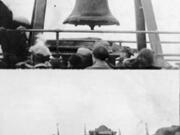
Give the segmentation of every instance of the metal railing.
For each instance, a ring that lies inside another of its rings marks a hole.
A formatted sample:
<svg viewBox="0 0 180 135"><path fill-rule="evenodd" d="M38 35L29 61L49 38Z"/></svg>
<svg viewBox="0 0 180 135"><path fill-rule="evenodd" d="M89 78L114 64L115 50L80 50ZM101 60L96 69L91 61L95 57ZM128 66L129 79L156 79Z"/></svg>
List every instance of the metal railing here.
<svg viewBox="0 0 180 135"><path fill-rule="evenodd" d="M160 34L169 35L167 34L174 35L180 35L180 31L127 31L121 30L123 31L106 30L97 30L93 31L89 30L70 30L54 29L26 29L14 30L8 29L5 31L13 31L30 32L36 32L45 33L43 32L48 33L55 33L56 35L56 45L58 46L60 42L60 33L94 33L105 34L103 33L108 34L135 34L139 33L150 34ZM170 57L180 57L180 54L156 54L157 56ZM137 43L137 41L120 40L113 40L112 42L128 43L133 44ZM180 41L162 41L161 44L179 44L180 46ZM180 59L165 59L168 61L180 61ZM148 41L145 43L150 44L150 42ZM87 40L85 41L90 41L91 40ZM84 41L86 40L82 40Z"/></svg>

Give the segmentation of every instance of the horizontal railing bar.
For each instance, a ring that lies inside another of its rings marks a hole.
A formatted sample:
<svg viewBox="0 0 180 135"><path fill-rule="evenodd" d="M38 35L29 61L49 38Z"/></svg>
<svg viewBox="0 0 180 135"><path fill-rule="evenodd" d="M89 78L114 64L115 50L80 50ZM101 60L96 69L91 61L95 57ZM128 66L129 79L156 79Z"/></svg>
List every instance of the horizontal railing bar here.
<svg viewBox="0 0 180 135"><path fill-rule="evenodd" d="M155 56L166 56L169 57L167 56L172 57L180 57L180 54L159 54ZM65 55L70 55L74 53L60 53L58 54ZM114 54L109 54L112 55ZM54 54L56 54L55 52Z"/></svg>
<svg viewBox="0 0 180 135"><path fill-rule="evenodd" d="M100 39L95 40L97 39L60 39L60 41L73 41L77 42L81 41L86 42L95 42L99 40ZM133 41L123 40L107 40L108 42L112 42L127 43L137 43L137 41ZM180 44L180 41L161 41L162 44ZM150 44L150 43L148 40L146 43ZM47 40L50 41L52 40Z"/></svg>
<svg viewBox="0 0 180 135"><path fill-rule="evenodd" d="M74 48L72 49L77 49L81 47L82 46L72 46L66 45L64 46L58 46L58 48L60 48L71 49ZM55 47L57 45L53 45L51 46L47 46L50 47Z"/></svg>
<svg viewBox="0 0 180 135"><path fill-rule="evenodd" d="M180 54L158 54L155 56L161 56L174 57L180 57Z"/></svg>
<svg viewBox="0 0 180 135"><path fill-rule="evenodd" d="M145 33L150 34L180 34L180 31L134 31L130 30L128 31L129 30L124 31L126 30L119 31L121 30L116 31L110 30L97 30L93 31L89 30L70 30L66 29L68 30L54 29L22 29L18 30L6 29L8 31L17 31L32 32L51 32L49 33L56 32L71 33L110 33L129 34Z"/></svg>
<svg viewBox="0 0 180 135"><path fill-rule="evenodd" d="M172 61L176 62L176 61L180 62L180 59L164 59L167 61Z"/></svg>
<svg viewBox="0 0 180 135"><path fill-rule="evenodd" d="M180 41L161 41L160 43L162 43L162 44L180 44ZM137 43L137 41L124 41L122 40L122 41L119 41L119 42L121 42L121 43ZM147 43L150 44L150 42L149 41L145 43ZM112 41L112 42L116 42L116 41ZM118 42L118 41L117 41Z"/></svg>
<svg viewBox="0 0 180 135"><path fill-rule="evenodd" d="M81 41L90 42L94 42L102 39L98 38L100 39L96 38L98 39L88 38L90 39L86 38L81 38L83 39L79 38L61 38L60 41L78 41L76 42ZM50 42L55 40L52 39L47 40L50 41ZM111 42L113 42L113 40L108 40ZM116 40L114 41L118 41L120 40Z"/></svg>

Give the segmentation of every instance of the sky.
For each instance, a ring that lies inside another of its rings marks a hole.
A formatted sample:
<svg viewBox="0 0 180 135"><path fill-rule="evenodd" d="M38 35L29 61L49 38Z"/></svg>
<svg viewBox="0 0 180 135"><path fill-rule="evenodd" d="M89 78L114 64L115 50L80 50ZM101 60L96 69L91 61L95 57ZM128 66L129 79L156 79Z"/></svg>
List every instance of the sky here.
<svg viewBox="0 0 180 135"><path fill-rule="evenodd" d="M84 124L86 127L87 131L92 130L103 124L116 131L121 130L122 135L145 135L145 123L148 123L150 135L154 134L157 129L159 128L178 124L179 90L179 71L173 71L169 72L165 71L143 71L119 71L115 72L111 71L99 71L95 72L87 71L25 71L12 71L0 71L1 76L0 81L1 88L0 93L0 135L51 135L56 134L56 123L60 123L60 135L68 135L73 134L80 135L84 135Z"/></svg>

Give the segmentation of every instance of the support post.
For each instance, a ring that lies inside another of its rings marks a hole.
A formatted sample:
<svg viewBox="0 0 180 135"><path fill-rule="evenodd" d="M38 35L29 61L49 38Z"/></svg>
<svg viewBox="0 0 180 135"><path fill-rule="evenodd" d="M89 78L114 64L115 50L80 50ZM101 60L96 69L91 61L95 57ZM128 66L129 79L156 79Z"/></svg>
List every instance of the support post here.
<svg viewBox="0 0 180 135"><path fill-rule="evenodd" d="M145 22L143 10L141 2L141 0L134 0L135 10L136 26L136 30L139 31L145 31ZM144 33L137 33L136 35L137 43L137 47L139 51L142 49L147 47L146 44L146 34Z"/></svg>
<svg viewBox="0 0 180 135"><path fill-rule="evenodd" d="M153 10L153 6L151 0L141 0L142 5L145 18L146 24L148 31L157 31L157 26L155 18L155 15ZM150 44L151 42L151 47L155 54L155 65L158 66L163 67L165 63L164 58L163 56L157 56L157 54L163 54L163 53L160 40L159 34L151 34L150 32L149 36Z"/></svg>
<svg viewBox="0 0 180 135"><path fill-rule="evenodd" d="M180 63L178 64L179 66L179 126L180 124Z"/></svg>
<svg viewBox="0 0 180 135"><path fill-rule="evenodd" d="M35 0L34 4L34 8L33 13L31 24L33 29L44 29L44 25L46 10L47 0ZM30 36L30 43L31 45L34 44L34 43L36 39L36 35L40 32L32 32Z"/></svg>
<svg viewBox="0 0 180 135"><path fill-rule="evenodd" d="M59 38L59 32L56 32L56 50L58 54L59 52L59 48L58 48L60 43Z"/></svg>

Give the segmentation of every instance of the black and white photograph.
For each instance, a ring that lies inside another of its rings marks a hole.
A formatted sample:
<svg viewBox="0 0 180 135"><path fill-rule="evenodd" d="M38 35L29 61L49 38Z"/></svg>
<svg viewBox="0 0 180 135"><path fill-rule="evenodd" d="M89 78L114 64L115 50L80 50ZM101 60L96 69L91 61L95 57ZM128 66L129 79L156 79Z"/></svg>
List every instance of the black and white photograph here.
<svg viewBox="0 0 180 135"><path fill-rule="evenodd" d="M0 135L91 135L180 135L180 15L179 0L0 0Z"/></svg>

